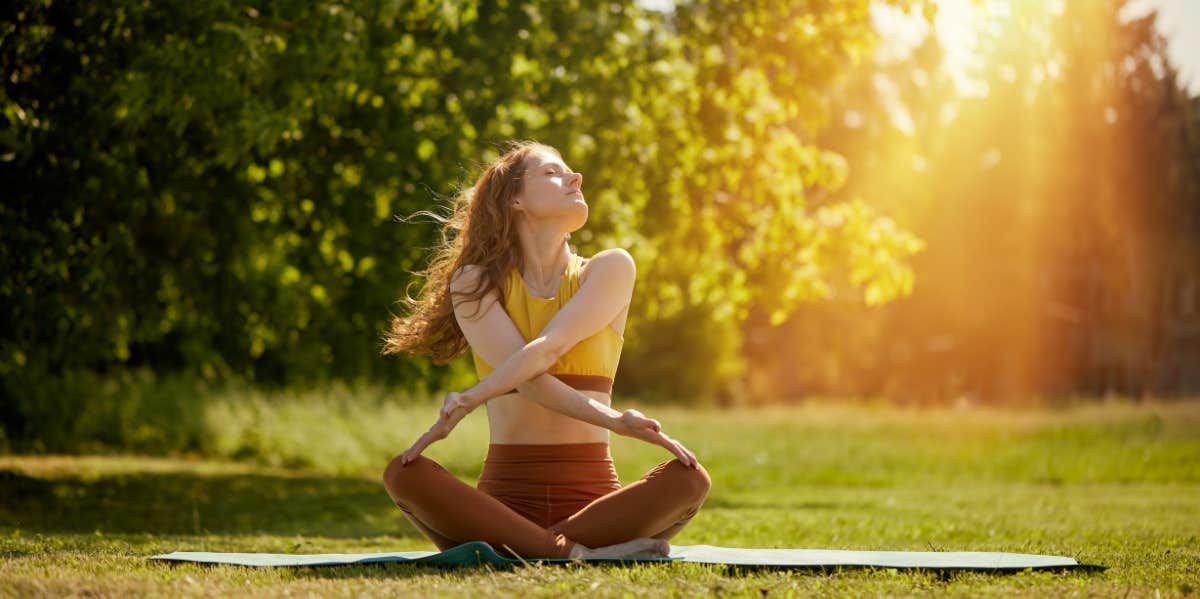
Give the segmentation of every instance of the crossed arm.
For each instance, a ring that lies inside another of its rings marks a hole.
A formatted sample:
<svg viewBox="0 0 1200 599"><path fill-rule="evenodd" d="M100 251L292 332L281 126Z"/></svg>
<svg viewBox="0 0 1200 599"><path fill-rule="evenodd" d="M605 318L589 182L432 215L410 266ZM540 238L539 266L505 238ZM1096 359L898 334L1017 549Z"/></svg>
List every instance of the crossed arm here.
<svg viewBox="0 0 1200 599"><path fill-rule="evenodd" d="M579 401L564 403L555 399L568 395L586 397L545 372L567 351L611 322L630 301L636 274L632 257L625 250L610 250L596 255L589 264L589 271L578 292L556 313L537 338L527 343L499 302L495 289L480 300L486 303L476 313L474 303L465 302L455 306L456 317L471 347L489 364L501 364L478 384L461 393L468 405L475 407L515 387L552 410L557 406L571 410L570 415L607 428L612 427L593 419L610 419L617 413L598 402L591 402L608 409L600 410L580 405ZM473 289L478 271L466 266L451 283L451 291ZM476 318L468 318L468 314L478 314ZM548 400L555 405L548 405L542 400Z"/></svg>
<svg viewBox="0 0 1200 599"><path fill-rule="evenodd" d="M455 305L456 318L470 346L488 363L501 365L476 385L463 393L450 393L437 423L404 454L404 463L411 461L429 444L446 436L459 420L479 405L516 387L523 396L547 408L582 421L666 448L686 464L693 466L697 463L695 456L680 443L666 435L657 421L631 409L622 413L578 391L546 372L566 351L613 320L629 301L635 276L632 258L623 250L613 250L594 256L587 279L567 304L557 312L538 337L527 343L500 303L494 288L480 298L478 312L474 301L464 301ZM451 282L451 291L463 292L474 289L481 270L468 265L456 272Z"/></svg>

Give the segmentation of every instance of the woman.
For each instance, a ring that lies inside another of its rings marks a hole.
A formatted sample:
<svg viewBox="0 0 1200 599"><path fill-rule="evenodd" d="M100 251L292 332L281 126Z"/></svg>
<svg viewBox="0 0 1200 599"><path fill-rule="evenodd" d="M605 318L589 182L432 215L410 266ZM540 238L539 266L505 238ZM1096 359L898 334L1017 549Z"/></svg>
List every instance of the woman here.
<svg viewBox="0 0 1200 599"><path fill-rule="evenodd" d="M588 260L572 252L566 240L586 223L588 208L581 190L582 175L569 169L556 149L535 141L513 142L456 201L453 213L444 220L443 243L423 274L427 280L418 299L402 298L412 311L407 319L393 317L382 353L431 354L435 363L444 364L470 348L480 382L466 391L448 393L436 424L384 470L384 483L391 498L417 528L443 550L476 539L523 558L630 557L667 556L668 539L680 531L705 502L711 479L692 453L662 431L659 422L631 409L620 413L611 408L611 386L619 358L635 277L635 263L624 249L603 250ZM420 452L431 443L444 438L467 413L486 403L491 440L477 489L462 482ZM609 431L660 445L676 455L624 488L619 483L609 451Z"/></svg>

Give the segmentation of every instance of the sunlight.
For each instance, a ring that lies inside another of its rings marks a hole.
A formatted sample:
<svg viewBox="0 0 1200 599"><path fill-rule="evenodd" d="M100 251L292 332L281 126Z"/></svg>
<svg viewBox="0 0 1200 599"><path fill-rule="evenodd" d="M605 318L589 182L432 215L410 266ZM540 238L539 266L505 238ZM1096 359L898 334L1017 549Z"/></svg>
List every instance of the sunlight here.
<svg viewBox="0 0 1200 599"><path fill-rule="evenodd" d="M1013 11L1010 0L938 0L934 27L944 51L944 67L954 80L956 91L962 96L987 96L987 86L973 74L984 68L979 59L977 41L981 33L995 31L997 20L1010 17ZM877 60L885 64L906 57L929 33L929 27L919 14L907 14L895 7L874 3L871 7L872 18L882 37L876 55Z"/></svg>
<svg viewBox="0 0 1200 599"><path fill-rule="evenodd" d="M938 14L935 20L935 25L939 39L945 51L945 67L954 79L956 88L961 95L968 96L972 95L987 96L987 87L980 81L972 77L970 71L983 68L977 53L977 38L988 17L988 9L983 2L972 0L940 0ZM994 1L987 5L1000 4Z"/></svg>
<svg viewBox="0 0 1200 599"><path fill-rule="evenodd" d="M1096 359L1086 355L1082 319L1135 296L1121 287L1153 276L1148 262L1155 242L1149 237L1144 198L1163 193L1152 165L1157 153L1143 159L1128 149L1145 147L1147 138L1138 123L1157 123L1143 114L1155 100L1137 92L1161 74L1161 59L1147 53L1157 42L1120 27L1114 4L1086 1L1004 0L936 0L937 12L932 20L873 3L871 16L880 37L875 56L876 70L864 75L872 93L870 103L847 103L855 110L842 118L847 128L870 130L862 125L885 117L891 124L871 139L869 150L851 149L852 174L845 193L872 199L929 243L915 301L938 308L913 308L927 320L911 329L920 340L895 342L897 361L916 380L927 380L954 389L973 372L997 371L994 389L1063 388L1076 376L1106 382L1135 380L1136 369L1111 366L1147 350L1131 341L1110 351L1115 358ZM942 350L942 339L952 339L975 349ZM1114 284L1092 273L1102 263ZM920 348L932 356L923 362L909 356ZM942 52L932 52L921 44L935 39ZM975 250L983 235L989 249Z"/></svg>

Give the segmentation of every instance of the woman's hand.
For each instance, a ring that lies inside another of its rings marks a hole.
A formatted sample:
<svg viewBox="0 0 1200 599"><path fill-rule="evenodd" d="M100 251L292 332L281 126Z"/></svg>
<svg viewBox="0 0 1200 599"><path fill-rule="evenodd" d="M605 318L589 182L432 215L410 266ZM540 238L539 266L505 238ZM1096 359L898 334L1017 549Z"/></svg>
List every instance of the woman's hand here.
<svg viewBox="0 0 1200 599"><path fill-rule="evenodd" d="M462 393L454 392L449 392L446 396L437 421L406 451L401 456L402 465L406 465L416 459L424 449L434 442L445 438L466 415L475 409L478 404L472 404Z"/></svg>
<svg viewBox="0 0 1200 599"><path fill-rule="evenodd" d="M620 434L642 440L665 448L672 453L685 465L695 468L698 462L694 454L687 449L678 441L667 436L661 429L661 425L657 420L647 417L639 411L634 409L630 409L623 412L619 420L621 430L613 429Z"/></svg>

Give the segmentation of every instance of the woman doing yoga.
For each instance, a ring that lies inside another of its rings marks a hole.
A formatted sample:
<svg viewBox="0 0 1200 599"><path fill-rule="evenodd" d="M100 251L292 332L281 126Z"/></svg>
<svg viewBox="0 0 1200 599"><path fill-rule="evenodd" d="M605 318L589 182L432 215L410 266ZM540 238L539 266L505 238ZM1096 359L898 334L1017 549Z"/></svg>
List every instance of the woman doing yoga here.
<svg viewBox="0 0 1200 599"><path fill-rule="evenodd" d="M581 189L582 175L569 169L555 148L530 141L513 142L455 201L452 213L444 219L443 242L423 275L426 280L418 298L401 298L412 309L406 318L393 317L382 353L430 354L438 365L447 363L469 347L480 382L463 392L448 392L436 423L408 449L388 463L382 479L392 500L417 529L443 550L470 541L485 541L497 549L523 558L648 557L668 555L670 538L679 532L701 508L710 488L709 474L690 451L663 431L659 422L633 409L619 412L611 408L611 392L636 275L633 258L622 248L607 249L587 259L573 253L566 239L587 222L588 208ZM491 439L477 488L464 483L421 452L430 444L445 437L472 410L485 403ZM630 485L620 485L609 450L609 430L661 446L677 456L656 466Z"/></svg>

